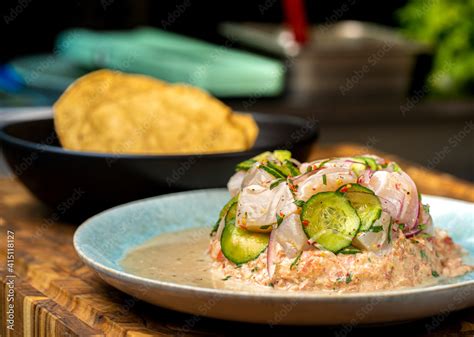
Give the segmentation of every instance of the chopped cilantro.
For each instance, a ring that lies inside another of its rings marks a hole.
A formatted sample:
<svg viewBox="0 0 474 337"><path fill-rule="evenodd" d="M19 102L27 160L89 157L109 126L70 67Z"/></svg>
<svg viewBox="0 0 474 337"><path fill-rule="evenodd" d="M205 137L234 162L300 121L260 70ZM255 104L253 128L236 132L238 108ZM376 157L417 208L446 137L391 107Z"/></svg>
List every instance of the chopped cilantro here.
<svg viewBox="0 0 474 337"><path fill-rule="evenodd" d="M405 224L401 223L402 224L398 224L399 229L403 231L405 228Z"/></svg>
<svg viewBox="0 0 474 337"><path fill-rule="evenodd" d="M300 252L294 260L290 266L290 269L294 269L297 265L299 261L302 254L302 252Z"/></svg>
<svg viewBox="0 0 474 337"><path fill-rule="evenodd" d="M429 204L423 204L422 206L424 211L427 213L431 212L430 211L430 207Z"/></svg>
<svg viewBox="0 0 474 337"><path fill-rule="evenodd" d="M306 170L306 173L308 173L312 171L312 167L313 166L309 165Z"/></svg>
<svg viewBox="0 0 474 337"><path fill-rule="evenodd" d="M391 220L389 225L388 232L388 243L391 243L392 239L392 227L393 223Z"/></svg>
<svg viewBox="0 0 474 337"><path fill-rule="evenodd" d="M324 186L325 185L327 185L327 178L326 174L323 174L322 178Z"/></svg>
<svg viewBox="0 0 474 337"><path fill-rule="evenodd" d="M272 183L270 186L270 190L278 186L281 182L285 181L285 179L284 178L280 178L278 179L273 182Z"/></svg>
<svg viewBox="0 0 474 337"><path fill-rule="evenodd" d="M352 281L352 274L350 273L349 272L346 276L345 283L348 284Z"/></svg>
<svg viewBox="0 0 474 337"><path fill-rule="evenodd" d="M271 225L263 225L265 226L260 226L260 229L265 230L271 227Z"/></svg>
<svg viewBox="0 0 474 337"><path fill-rule="evenodd" d="M427 226L425 225L427 224L419 224L418 227L418 229L422 231L423 230L425 230Z"/></svg>
<svg viewBox="0 0 474 337"><path fill-rule="evenodd" d="M232 277L229 275L227 276L221 280L226 281Z"/></svg>
<svg viewBox="0 0 474 337"><path fill-rule="evenodd" d="M439 277L440 276L438 272L433 270L432 272L432 276L435 277Z"/></svg>
<svg viewBox="0 0 474 337"><path fill-rule="evenodd" d="M368 231L377 233L378 232L384 231L383 230L383 226L379 225L381 226L372 226Z"/></svg>
<svg viewBox="0 0 474 337"><path fill-rule="evenodd" d="M276 215L277 221L277 225L280 225L282 222L284 218L285 217L279 216L281 215L277 213Z"/></svg>
<svg viewBox="0 0 474 337"><path fill-rule="evenodd" d="M392 167L394 172L400 172L401 170L400 166L395 162L391 162Z"/></svg>
<svg viewBox="0 0 474 337"><path fill-rule="evenodd" d="M422 259L427 259L427 256L424 250L420 250L420 255Z"/></svg>

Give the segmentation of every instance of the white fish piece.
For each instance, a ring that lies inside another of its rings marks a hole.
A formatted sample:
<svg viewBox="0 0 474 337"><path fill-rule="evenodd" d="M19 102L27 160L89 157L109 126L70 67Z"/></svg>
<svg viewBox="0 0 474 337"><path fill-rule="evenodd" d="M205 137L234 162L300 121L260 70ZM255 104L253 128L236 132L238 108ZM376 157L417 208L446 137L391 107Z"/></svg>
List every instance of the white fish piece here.
<svg viewBox="0 0 474 337"><path fill-rule="evenodd" d="M286 216L297 211L297 207L294 203L294 198L286 182L282 182L276 187L272 189L267 188L260 185L251 185L243 188L239 198L236 221L237 226L253 231L262 232L268 232L272 230L272 226L277 222L276 214L280 214Z"/></svg>
<svg viewBox="0 0 474 337"><path fill-rule="evenodd" d="M341 186L350 183L355 183L357 179L356 175L351 171L334 167L332 168L323 169L310 176L305 180L299 183L297 187L296 197L297 199L306 201L316 193L328 191L335 191Z"/></svg>
<svg viewBox="0 0 474 337"><path fill-rule="evenodd" d="M246 173L241 185L241 189L251 185L258 185L266 187L268 187L275 178L270 174L264 170L258 167L261 165L259 163L255 163Z"/></svg>
<svg viewBox="0 0 474 337"><path fill-rule="evenodd" d="M307 237L303 230L302 225L300 218L298 214L293 213L285 217L280 225L274 230L275 234L275 238L277 242L281 245L284 250L286 255L291 258L296 257L299 252L307 245Z"/></svg>
<svg viewBox="0 0 474 337"><path fill-rule="evenodd" d="M359 232L353 240L352 244L356 247L363 250L375 251L380 250L383 246L388 240L388 232L390 229L391 216L386 212L382 212L380 218L375 221L372 227L382 226L382 230L378 232Z"/></svg>
<svg viewBox="0 0 474 337"><path fill-rule="evenodd" d="M246 175L246 171L238 171L230 178L227 184L227 188L231 196L232 197L233 197L240 193L242 186L243 181Z"/></svg>

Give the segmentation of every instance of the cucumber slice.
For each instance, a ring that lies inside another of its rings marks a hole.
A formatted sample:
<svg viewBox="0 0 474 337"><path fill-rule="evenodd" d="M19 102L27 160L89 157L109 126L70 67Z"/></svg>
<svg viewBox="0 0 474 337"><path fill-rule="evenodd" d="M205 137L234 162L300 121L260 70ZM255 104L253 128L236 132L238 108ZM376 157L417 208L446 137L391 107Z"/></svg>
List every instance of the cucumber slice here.
<svg viewBox="0 0 474 337"><path fill-rule="evenodd" d="M373 158L369 157L361 156L359 156L354 158L364 161L370 168L370 169L375 171L378 168L377 163Z"/></svg>
<svg viewBox="0 0 474 337"><path fill-rule="evenodd" d="M287 170L288 174L286 175L291 176L297 176L301 174L301 173L297 167L290 161L289 160L285 160L283 163L283 167Z"/></svg>
<svg viewBox="0 0 474 337"><path fill-rule="evenodd" d="M221 221L226 215L230 207L235 203L237 203L239 196L239 194L229 200L220 211L219 217L212 229L211 234L210 232L211 235L215 232L217 231L219 224Z"/></svg>
<svg viewBox="0 0 474 337"><path fill-rule="evenodd" d="M259 162L262 162L268 159L269 155L270 157L272 153L268 151L267 151L251 158L252 159Z"/></svg>
<svg viewBox="0 0 474 337"><path fill-rule="evenodd" d="M361 225L359 231L368 231L376 220L379 219L382 213L382 207L379 199L371 190L367 189L370 193L362 190L366 188L361 189L362 186L355 188L359 190L359 191L348 190L345 194L346 197L350 202L356 211L361 221Z"/></svg>
<svg viewBox="0 0 474 337"><path fill-rule="evenodd" d="M269 162L268 161L268 165L260 165L260 168L264 170L271 175L276 178L286 178L286 176L273 164Z"/></svg>
<svg viewBox="0 0 474 337"><path fill-rule="evenodd" d="M345 193L348 192L361 192L365 193L374 194L374 192L370 189L359 184L354 183L350 183L345 185L344 185L337 189L337 192Z"/></svg>
<svg viewBox="0 0 474 337"><path fill-rule="evenodd" d="M235 166L235 171L248 171L257 161L253 159L249 159L237 164L236 168Z"/></svg>
<svg viewBox="0 0 474 337"><path fill-rule="evenodd" d="M221 238L221 247L223 255L229 260L238 265L248 262L255 259L267 248L269 241L269 235L264 233L251 232L238 227L235 224L236 219L237 203L234 203L229 209L225 218L225 226Z"/></svg>
<svg viewBox="0 0 474 337"><path fill-rule="evenodd" d="M274 150L273 153L274 157L281 162L283 162L291 158L292 155L290 151L286 150Z"/></svg>
<svg viewBox="0 0 474 337"><path fill-rule="evenodd" d="M304 231L308 237L330 251L337 252L350 245L360 226L360 220L355 210L342 193L336 192L320 192L309 199L303 206L301 216Z"/></svg>
<svg viewBox="0 0 474 337"><path fill-rule="evenodd" d="M351 245L345 248L338 252L341 254L349 255L350 254L356 254L361 253L361 250Z"/></svg>
<svg viewBox="0 0 474 337"><path fill-rule="evenodd" d="M296 176L300 174L300 172L296 166L294 166L294 164L287 160L286 160L280 165L278 165L269 161L267 164L267 166L279 174L285 177L292 176Z"/></svg>

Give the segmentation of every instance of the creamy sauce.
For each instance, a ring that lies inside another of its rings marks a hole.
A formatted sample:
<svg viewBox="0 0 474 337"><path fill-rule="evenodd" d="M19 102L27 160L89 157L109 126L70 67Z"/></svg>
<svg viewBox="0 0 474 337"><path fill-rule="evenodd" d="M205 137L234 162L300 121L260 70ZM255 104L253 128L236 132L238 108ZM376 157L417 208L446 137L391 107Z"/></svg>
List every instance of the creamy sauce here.
<svg viewBox="0 0 474 337"><path fill-rule="evenodd" d="M121 262L122 268L127 272L142 277L161 281L193 286L209 288L244 289L248 291L255 290L261 291L263 287L256 285L244 284L230 279L224 280L223 275L212 272L212 261L208 253L210 239L208 228L194 228L187 230L162 234L146 242L142 245L128 252Z"/></svg>
<svg viewBox="0 0 474 337"><path fill-rule="evenodd" d="M324 262L318 260L318 254L310 254L298 264L294 270L282 267L274 288L266 286L266 253L262 253L258 258L239 268L225 260L221 262L214 261L209 254L210 237L208 228L195 228L186 230L162 234L129 251L121 261L121 265L124 271L145 278L178 284L205 288L237 290L252 292L267 292L296 290L300 291L361 292L428 285L442 281L444 277L434 278L431 274L431 269L442 270L433 252L428 255L431 264L424 258L414 259L420 256L419 247L421 243L414 245L408 239L399 242L396 258L407 261L394 265L397 269L389 280L384 277L390 273L394 257L390 255L386 259L369 252L359 255L357 264L353 256L345 256L336 257L331 255L324 258ZM440 255L445 255L448 260L455 262L448 271L454 273L451 277L461 275L474 269L464 265L459 257L461 254L455 246L439 246ZM353 273L352 282L334 282L329 276L329 271L342 264ZM418 270L417 275L428 274L414 281L412 272L407 273L403 271L412 271L416 266ZM315 259L316 263L309 268L298 270L301 266ZM298 287L302 281L316 283L305 288ZM427 273L420 273L421 268L428 269ZM369 256L373 259L368 262L364 262ZM426 254L432 251L425 247ZM334 283L339 287L334 290Z"/></svg>

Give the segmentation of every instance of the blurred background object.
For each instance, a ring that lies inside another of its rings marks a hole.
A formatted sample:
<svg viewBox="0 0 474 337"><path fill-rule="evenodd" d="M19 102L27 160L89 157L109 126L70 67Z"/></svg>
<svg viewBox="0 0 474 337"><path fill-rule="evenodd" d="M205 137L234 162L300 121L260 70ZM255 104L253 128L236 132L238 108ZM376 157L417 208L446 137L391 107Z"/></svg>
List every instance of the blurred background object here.
<svg viewBox="0 0 474 337"><path fill-rule="evenodd" d="M2 13L1 30L4 49L0 55L0 121L44 115L48 108L75 78L96 68L104 67L149 74L165 80L190 83L209 90L237 110L315 117L321 121L321 143L352 142L394 153L428 167L449 172L474 182L474 103L473 92L474 70L474 1L399 0L388 2L347 0L323 1L281 0L246 0L217 3L181 0L153 2L149 0L53 1L46 3L18 0L11 0L0 3Z"/></svg>
<svg viewBox="0 0 474 337"><path fill-rule="evenodd" d="M436 46L433 68L431 72L431 80L427 82L434 94L449 95L474 95L474 2L461 0L430 0L411 0L406 6L399 10L398 15L404 32L408 37Z"/></svg>

